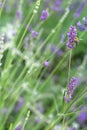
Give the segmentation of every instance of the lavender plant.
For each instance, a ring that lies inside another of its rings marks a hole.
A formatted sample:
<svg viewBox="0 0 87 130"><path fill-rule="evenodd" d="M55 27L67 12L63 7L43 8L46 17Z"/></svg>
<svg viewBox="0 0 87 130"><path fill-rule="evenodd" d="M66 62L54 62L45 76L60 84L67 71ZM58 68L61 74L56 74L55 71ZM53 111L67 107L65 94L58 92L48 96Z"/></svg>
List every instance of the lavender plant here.
<svg viewBox="0 0 87 130"><path fill-rule="evenodd" d="M14 0L4 0L0 2L0 130L87 130L87 87L86 89L87 81L87 53L86 49L87 33L87 16L86 12L87 4L86 0L71 0L67 1L61 0L25 0L27 1L21 0L20 1Z"/></svg>

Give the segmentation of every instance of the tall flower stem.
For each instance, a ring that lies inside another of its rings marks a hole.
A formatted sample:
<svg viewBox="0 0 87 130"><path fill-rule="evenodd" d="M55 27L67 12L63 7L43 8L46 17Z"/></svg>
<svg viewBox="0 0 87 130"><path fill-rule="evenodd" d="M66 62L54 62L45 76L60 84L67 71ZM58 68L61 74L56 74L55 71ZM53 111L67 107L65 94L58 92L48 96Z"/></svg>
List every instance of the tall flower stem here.
<svg viewBox="0 0 87 130"><path fill-rule="evenodd" d="M69 57L69 62L68 66L69 64L68 68L69 66L68 71L68 83L69 85L70 76L71 64L72 51L73 50L70 50Z"/></svg>
<svg viewBox="0 0 87 130"><path fill-rule="evenodd" d="M70 80L70 76L71 64L72 53L72 49L71 51L70 49L69 56L68 69L68 76L67 87L68 85ZM65 115L63 118L63 124L62 122L63 126L62 124L63 128L62 126L61 130L64 130L66 126L64 125L66 125L65 122ZM64 110L65 112L65 104L64 106L63 104ZM64 102L62 103L64 104Z"/></svg>

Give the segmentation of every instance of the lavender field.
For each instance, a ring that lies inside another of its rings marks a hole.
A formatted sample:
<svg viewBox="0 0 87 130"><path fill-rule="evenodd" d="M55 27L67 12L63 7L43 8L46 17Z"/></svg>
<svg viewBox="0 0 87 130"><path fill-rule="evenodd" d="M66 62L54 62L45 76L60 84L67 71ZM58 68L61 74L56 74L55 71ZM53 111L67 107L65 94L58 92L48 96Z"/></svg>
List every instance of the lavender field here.
<svg viewBox="0 0 87 130"><path fill-rule="evenodd" d="M0 130L87 130L87 0L0 0Z"/></svg>

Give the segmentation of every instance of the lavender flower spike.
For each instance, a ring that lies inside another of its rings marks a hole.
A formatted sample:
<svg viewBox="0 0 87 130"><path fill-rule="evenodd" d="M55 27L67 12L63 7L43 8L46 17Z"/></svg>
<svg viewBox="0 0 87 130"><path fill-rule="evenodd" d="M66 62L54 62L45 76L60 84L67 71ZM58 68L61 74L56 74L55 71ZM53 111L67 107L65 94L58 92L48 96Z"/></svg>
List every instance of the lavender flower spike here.
<svg viewBox="0 0 87 130"><path fill-rule="evenodd" d="M48 10L43 10L41 15L40 19L43 21L47 19L49 15Z"/></svg>
<svg viewBox="0 0 87 130"><path fill-rule="evenodd" d="M68 85L68 89L65 96L64 97L64 98L66 102L70 102L71 99L73 95L73 93L78 83L78 78L74 77L72 77Z"/></svg>
<svg viewBox="0 0 87 130"><path fill-rule="evenodd" d="M77 35L77 31L75 26L70 26L69 31L67 34L68 36L68 40L67 44L66 44L69 49L73 49L75 46Z"/></svg>
<svg viewBox="0 0 87 130"><path fill-rule="evenodd" d="M85 27L81 24L80 20L77 24L78 27L80 31L84 31L85 29Z"/></svg>
<svg viewBox="0 0 87 130"><path fill-rule="evenodd" d="M87 18L86 17L82 17L84 18L82 19L84 23L83 25L80 21L77 23L77 25L80 31L82 31L87 30Z"/></svg>

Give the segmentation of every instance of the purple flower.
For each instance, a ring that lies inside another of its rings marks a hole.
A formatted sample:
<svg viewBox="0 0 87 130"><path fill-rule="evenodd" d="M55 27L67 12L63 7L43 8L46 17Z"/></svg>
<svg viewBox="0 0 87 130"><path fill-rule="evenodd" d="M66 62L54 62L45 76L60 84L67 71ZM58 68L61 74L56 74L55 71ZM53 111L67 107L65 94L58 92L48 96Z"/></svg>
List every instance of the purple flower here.
<svg viewBox="0 0 87 130"><path fill-rule="evenodd" d="M51 52L56 52L57 48L55 45L51 45L51 49L50 47Z"/></svg>
<svg viewBox="0 0 87 130"><path fill-rule="evenodd" d="M44 112L44 109L42 104L41 103L37 103L37 110L42 113Z"/></svg>
<svg viewBox="0 0 87 130"><path fill-rule="evenodd" d="M73 127L69 130L77 130L75 129L77 128Z"/></svg>
<svg viewBox="0 0 87 130"><path fill-rule="evenodd" d="M17 18L21 20L22 20L22 11L21 10L17 10L16 15Z"/></svg>
<svg viewBox="0 0 87 130"><path fill-rule="evenodd" d="M62 3L62 0L57 0L56 3L56 5L60 7Z"/></svg>
<svg viewBox="0 0 87 130"><path fill-rule="evenodd" d="M58 49L56 45L51 45L50 50L53 54L54 52L57 57L62 55L63 53L64 52L60 49Z"/></svg>
<svg viewBox="0 0 87 130"><path fill-rule="evenodd" d="M85 17L83 17L83 20L84 24L86 30L87 28L87 18Z"/></svg>
<svg viewBox="0 0 87 130"><path fill-rule="evenodd" d="M81 14L86 4L86 1L84 0L83 1L80 5L78 9L76 11L74 15L74 16L78 18Z"/></svg>
<svg viewBox="0 0 87 130"><path fill-rule="evenodd" d="M85 17L83 17L83 20L84 24L82 25L83 24L79 21L77 24L78 27L80 31L82 31L87 30L87 18Z"/></svg>
<svg viewBox="0 0 87 130"><path fill-rule="evenodd" d="M75 2L71 4L69 8L70 8L71 12L72 11L78 7L79 3L79 1L75 1Z"/></svg>
<svg viewBox="0 0 87 130"><path fill-rule="evenodd" d="M0 9L2 6L2 2L0 2Z"/></svg>
<svg viewBox="0 0 87 130"><path fill-rule="evenodd" d="M22 130L22 125L18 125L16 128L16 130Z"/></svg>
<svg viewBox="0 0 87 130"><path fill-rule="evenodd" d="M83 127L87 126L86 125L87 117L87 110L86 112L87 108L86 107L82 107L81 110L80 115L79 113L78 119L77 119L79 124Z"/></svg>
<svg viewBox="0 0 87 130"><path fill-rule="evenodd" d="M63 55L63 51L60 49L59 48L56 52L56 56L62 56Z"/></svg>
<svg viewBox="0 0 87 130"><path fill-rule="evenodd" d="M64 97L64 98L66 102L70 102L71 99L73 95L73 93L78 83L78 78L74 77L72 77L68 85L68 89L65 96Z"/></svg>
<svg viewBox="0 0 87 130"><path fill-rule="evenodd" d="M75 40L77 36L77 31L75 26L70 26L69 31L67 34L68 36L68 40L67 44L66 44L69 49L73 49L75 46L75 42L76 44Z"/></svg>
<svg viewBox="0 0 87 130"><path fill-rule="evenodd" d="M15 105L15 110L16 112L20 111L20 108L21 110L24 104L24 99L22 98L20 98L16 106Z"/></svg>
<svg viewBox="0 0 87 130"><path fill-rule="evenodd" d="M32 37L35 38L37 37L39 33L33 30L31 32Z"/></svg>
<svg viewBox="0 0 87 130"><path fill-rule="evenodd" d="M41 15L40 19L43 21L47 19L49 15L48 10L43 10Z"/></svg>
<svg viewBox="0 0 87 130"><path fill-rule="evenodd" d="M49 66L49 62L47 61L45 61L44 64L45 67L48 67Z"/></svg>
<svg viewBox="0 0 87 130"><path fill-rule="evenodd" d="M84 31L85 29L85 27L81 24L80 20L77 24L78 27L80 31Z"/></svg>

